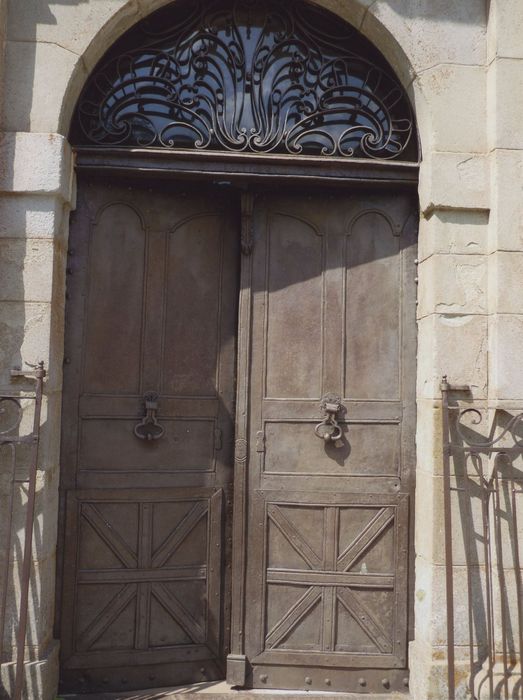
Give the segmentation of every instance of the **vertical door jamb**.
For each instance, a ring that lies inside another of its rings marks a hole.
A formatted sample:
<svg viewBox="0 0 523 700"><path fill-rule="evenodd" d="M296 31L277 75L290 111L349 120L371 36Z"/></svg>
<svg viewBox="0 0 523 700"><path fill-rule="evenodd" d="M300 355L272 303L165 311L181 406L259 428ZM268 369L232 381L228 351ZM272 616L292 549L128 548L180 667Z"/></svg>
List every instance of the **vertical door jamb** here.
<svg viewBox="0 0 523 700"><path fill-rule="evenodd" d="M247 512L248 434L252 321L252 266L254 193L247 191L241 194L241 266L239 308L237 372L236 431L235 447L232 552L231 651L227 659L227 682L234 686L245 686L247 667L244 634L245 604Z"/></svg>

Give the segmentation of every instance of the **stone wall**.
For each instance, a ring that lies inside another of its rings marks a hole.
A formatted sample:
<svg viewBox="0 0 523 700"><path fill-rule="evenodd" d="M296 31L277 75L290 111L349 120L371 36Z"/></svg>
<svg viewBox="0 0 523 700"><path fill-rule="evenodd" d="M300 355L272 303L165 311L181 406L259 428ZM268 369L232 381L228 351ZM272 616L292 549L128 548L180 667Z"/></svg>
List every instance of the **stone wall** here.
<svg viewBox="0 0 523 700"><path fill-rule="evenodd" d="M412 696L416 700L445 699L445 663L444 574L439 383L445 373L453 383L470 384L475 398L487 402L523 403L523 373L519 363L523 344L523 80L523 5L520 0L491 0L488 12L484 0L317 0L355 25L381 49L410 93L416 111L423 155L420 184L418 399L416 535L415 641L411 644ZM12 388L8 370L14 365L45 360L48 368L35 538L28 674L29 696L39 700L52 699L57 676L57 647L52 632L56 535L64 287L69 210L74 206L73 162L66 136L75 101L90 70L121 32L168 0L8 0L7 38L0 160L0 391ZM13 557L19 552L20 520L16 520ZM457 552L456 577L462 576L464 557ZM466 646L465 629L457 629L457 642ZM457 653L466 675L466 648ZM13 666L3 664L4 683ZM10 592L10 611L16 612L16 600ZM19 509L23 511L24 493L17 494ZM5 499L6 484L2 481L0 498Z"/></svg>

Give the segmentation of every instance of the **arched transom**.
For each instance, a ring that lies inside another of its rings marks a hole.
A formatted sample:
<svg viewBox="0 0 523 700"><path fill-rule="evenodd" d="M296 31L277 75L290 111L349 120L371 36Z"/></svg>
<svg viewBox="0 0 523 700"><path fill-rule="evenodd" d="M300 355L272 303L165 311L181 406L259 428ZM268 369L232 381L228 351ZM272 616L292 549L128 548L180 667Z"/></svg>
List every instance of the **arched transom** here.
<svg viewBox="0 0 523 700"><path fill-rule="evenodd" d="M301 0L180 0L137 24L112 47L89 79L78 104L71 138L76 145L123 146L302 155L330 157L417 160L413 117L408 98L381 55L359 32L331 13Z"/></svg>

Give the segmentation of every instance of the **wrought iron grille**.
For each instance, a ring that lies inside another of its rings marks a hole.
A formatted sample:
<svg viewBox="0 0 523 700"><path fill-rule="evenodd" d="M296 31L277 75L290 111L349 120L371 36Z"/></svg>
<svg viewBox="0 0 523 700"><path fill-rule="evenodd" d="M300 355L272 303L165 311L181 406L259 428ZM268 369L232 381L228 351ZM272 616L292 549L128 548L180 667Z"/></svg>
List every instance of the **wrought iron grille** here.
<svg viewBox="0 0 523 700"><path fill-rule="evenodd" d="M78 103L71 139L77 145L155 147L259 153L278 153L361 158L417 160L412 113L408 98L378 51L351 26L325 10L299 0L182 0L140 22L117 42L94 71Z"/></svg>
<svg viewBox="0 0 523 700"><path fill-rule="evenodd" d="M464 691L457 688L456 651L468 657L469 666L468 693L470 697L510 700L523 698L521 667L523 647L523 555L521 537L523 514L523 414L518 411L480 409L469 401L469 386L451 386L445 377L441 385L443 416L443 464L448 655L448 699L453 700ZM460 550L459 541L464 561L456 561L455 556ZM455 579L461 569L461 585L456 585ZM455 627L458 614L460 618L459 635Z"/></svg>
<svg viewBox="0 0 523 700"><path fill-rule="evenodd" d="M0 663L10 659L11 653L6 657L4 650L4 642L6 635L7 604L9 587L14 591L18 589L18 626L16 638L16 664L13 690L9 697L13 700L20 700L24 694L25 675L24 670L30 582L32 567L32 548L35 513L36 486L40 432L40 425L44 379L47 374L42 361L32 370L25 371L17 369L11 371L11 377L34 380L36 384L34 393L25 393L0 395L0 470L2 477L9 482L7 505L5 510L7 535L5 544L7 555L0 582ZM12 566L11 553L15 536L13 532L15 503L15 491L23 484L27 490L27 501L25 505L25 520L22 565L19 584L10 581L15 572L15 567ZM24 416L24 405L33 403L33 415L31 431L27 432L22 424ZM25 446L25 456L28 462L28 474L20 475L17 457Z"/></svg>

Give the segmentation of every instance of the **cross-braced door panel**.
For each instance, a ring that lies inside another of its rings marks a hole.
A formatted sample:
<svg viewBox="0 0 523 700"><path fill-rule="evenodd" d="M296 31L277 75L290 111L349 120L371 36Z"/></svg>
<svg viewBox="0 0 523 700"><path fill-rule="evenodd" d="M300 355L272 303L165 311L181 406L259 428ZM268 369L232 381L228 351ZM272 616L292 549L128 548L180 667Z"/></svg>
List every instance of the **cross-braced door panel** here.
<svg viewBox="0 0 523 700"><path fill-rule="evenodd" d="M143 664L149 656L150 663L164 660L185 665L196 661L213 665L220 651L221 589L221 556L218 546L222 528L222 509L223 495L222 491L195 493L166 490L159 492L71 492L68 503L68 548L77 554L77 573L65 594L71 614L68 638L63 640L69 660L64 669L90 668L90 674L104 675L104 669Z"/></svg>
<svg viewBox="0 0 523 700"><path fill-rule="evenodd" d="M360 503L319 505L273 502L266 503L266 562L264 592L264 651L294 651L305 655L311 652L333 655L370 655L381 658L383 665L396 665L405 650L405 639L398 639L397 618L403 612L406 568L396 571L398 539L406 537L406 496L402 501L382 504ZM358 663L358 659L344 658L348 664ZM404 628L399 635L406 636Z"/></svg>

